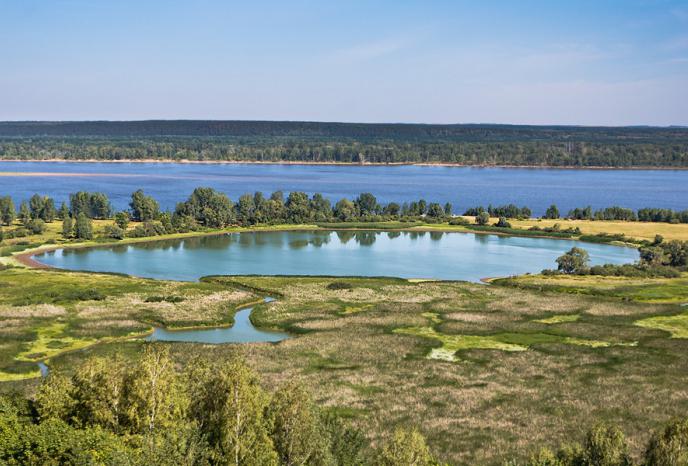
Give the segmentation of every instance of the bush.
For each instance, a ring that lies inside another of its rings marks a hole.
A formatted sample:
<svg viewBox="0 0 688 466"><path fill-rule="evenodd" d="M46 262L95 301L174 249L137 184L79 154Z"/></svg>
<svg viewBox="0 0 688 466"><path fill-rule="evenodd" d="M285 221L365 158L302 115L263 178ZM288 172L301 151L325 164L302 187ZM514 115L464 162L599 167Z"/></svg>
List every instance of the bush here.
<svg viewBox="0 0 688 466"><path fill-rule="evenodd" d="M463 217L455 217L448 221L449 225L467 226L470 225L470 221L466 219Z"/></svg>
<svg viewBox="0 0 688 466"><path fill-rule="evenodd" d="M353 285L347 282L332 282L325 287L329 290L350 290L354 288Z"/></svg>
<svg viewBox="0 0 688 466"><path fill-rule="evenodd" d="M171 303L178 303L184 301L185 298L184 298L180 296L176 296L172 295L173 296L150 296L145 299L145 302L150 303L166 302Z"/></svg>
<svg viewBox="0 0 688 466"><path fill-rule="evenodd" d="M122 228L117 225L108 225L104 227L103 233L103 237L120 240L125 238L125 232Z"/></svg>
<svg viewBox="0 0 688 466"><path fill-rule="evenodd" d="M512 226L506 219L505 217L500 217L498 221L494 226L498 227L499 228L511 228Z"/></svg>

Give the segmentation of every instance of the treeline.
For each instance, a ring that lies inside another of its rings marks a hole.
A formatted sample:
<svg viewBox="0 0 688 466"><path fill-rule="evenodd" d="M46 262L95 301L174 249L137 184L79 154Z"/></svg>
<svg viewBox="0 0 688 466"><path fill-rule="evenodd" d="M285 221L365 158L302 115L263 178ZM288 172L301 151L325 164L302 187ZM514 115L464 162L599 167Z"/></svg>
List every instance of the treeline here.
<svg viewBox="0 0 688 466"><path fill-rule="evenodd" d="M54 372L44 379L32 398L0 396L0 464L54 464L77 465L100 464L155 465L308 465L329 466L371 464L387 466L406 464L425 466L436 464L421 434L415 429L399 429L377 449L372 448L363 432L331 413L318 407L308 390L298 383L288 382L273 392L263 390L256 375L241 359L211 363L200 358L187 365L188 369L179 370L169 354L169 347L147 344L136 362L126 361L119 357L90 357L69 376Z"/></svg>
<svg viewBox="0 0 688 466"><path fill-rule="evenodd" d="M514 135L492 136L487 131L483 138L477 132L465 137L418 139L362 137L347 138L291 137L258 136L249 138L203 137L159 137L153 138L131 137L33 137L0 138L0 160L74 160L134 161L139 160L270 162L343 163L377 163L382 164L405 163L447 163L471 166L633 167L688 167L688 130L680 138L676 139L662 135L645 134L638 139L610 136L601 143L602 138L576 140L572 139Z"/></svg>

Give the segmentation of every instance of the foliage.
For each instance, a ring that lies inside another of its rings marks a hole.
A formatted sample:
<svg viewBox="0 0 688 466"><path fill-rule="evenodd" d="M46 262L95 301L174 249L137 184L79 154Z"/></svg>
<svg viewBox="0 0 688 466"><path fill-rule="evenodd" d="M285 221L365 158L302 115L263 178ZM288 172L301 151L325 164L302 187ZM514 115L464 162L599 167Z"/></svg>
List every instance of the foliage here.
<svg viewBox="0 0 688 466"><path fill-rule="evenodd" d="M588 270L589 254L583 249L577 247L573 247L568 252L556 259L556 263L558 264L558 270L566 274L577 274L586 272Z"/></svg>
<svg viewBox="0 0 688 466"><path fill-rule="evenodd" d="M74 228L74 235L76 239L87 240L93 239L93 232L92 223L91 219L82 212L77 216Z"/></svg>

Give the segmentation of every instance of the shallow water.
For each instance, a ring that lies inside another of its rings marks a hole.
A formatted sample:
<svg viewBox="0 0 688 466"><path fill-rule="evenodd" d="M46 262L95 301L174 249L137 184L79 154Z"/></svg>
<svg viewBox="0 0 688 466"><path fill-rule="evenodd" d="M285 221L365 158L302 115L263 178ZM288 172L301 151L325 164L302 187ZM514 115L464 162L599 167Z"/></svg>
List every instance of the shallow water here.
<svg viewBox="0 0 688 466"><path fill-rule="evenodd" d="M555 203L563 213L574 207L592 206L596 208L618 205L629 208L660 207L682 210L688 208L688 170L579 170L528 168L490 168L415 166L317 166L295 165L109 163L28 162L0 162L0 173L44 173L38 176L0 176L0 195L11 195L17 201L25 200L35 193L53 196L60 203L68 198L69 193L81 190L106 192L117 209L127 209L132 191L142 188L157 199L164 209L173 209L176 203L186 198L196 186L209 186L224 192L236 201L241 194L257 191L268 193L278 190L291 191L320 192L333 201L354 197L363 192L373 192L383 204L392 201L401 203L423 198L429 201L451 202L458 213L477 205L516 203L530 207L535 215L542 215L550 204Z"/></svg>
<svg viewBox="0 0 688 466"><path fill-rule="evenodd" d="M36 256L37 260L49 265L65 269L120 273L162 279L193 281L208 275L320 275L343 276L381 276L478 281L482 278L539 272L545 268L555 268L555 259L573 246L582 247L589 252L592 264L633 262L638 259L637 249L565 240L513 237L467 233L353 231L328 231L294 232L273 232L239 233L86 249L59 250Z"/></svg>
<svg viewBox="0 0 688 466"><path fill-rule="evenodd" d="M254 327L250 320L250 317L253 307L238 310L234 317L234 325L228 328L197 329L177 330L167 330L163 328L155 328L153 333L145 339L149 341L192 342L210 344L237 343L276 342L289 338L288 334L282 332L266 331L260 330ZM265 302L271 302L273 298L265 298Z"/></svg>

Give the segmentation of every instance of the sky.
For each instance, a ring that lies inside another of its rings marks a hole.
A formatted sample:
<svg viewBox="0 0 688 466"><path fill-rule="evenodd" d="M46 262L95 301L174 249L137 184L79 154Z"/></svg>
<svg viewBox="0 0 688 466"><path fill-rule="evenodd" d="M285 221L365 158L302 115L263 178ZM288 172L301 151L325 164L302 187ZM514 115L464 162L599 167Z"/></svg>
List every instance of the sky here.
<svg viewBox="0 0 688 466"><path fill-rule="evenodd" d="M688 125L688 0L463 1L459 0L234 1L228 0L0 0L0 120L66 120L223 119L376 122L553 124L598 125Z"/></svg>

